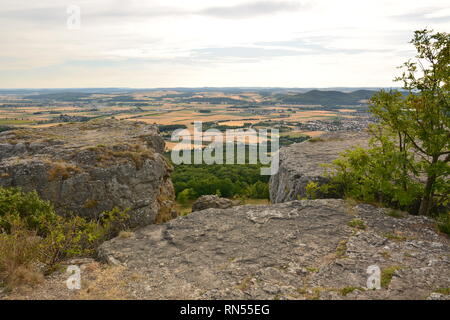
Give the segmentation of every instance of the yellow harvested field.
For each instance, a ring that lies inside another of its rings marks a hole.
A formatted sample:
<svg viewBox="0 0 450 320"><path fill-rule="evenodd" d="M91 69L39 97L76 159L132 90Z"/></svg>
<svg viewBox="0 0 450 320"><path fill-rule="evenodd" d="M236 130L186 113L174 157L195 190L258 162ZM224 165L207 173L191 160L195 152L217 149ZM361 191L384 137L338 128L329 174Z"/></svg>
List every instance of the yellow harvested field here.
<svg viewBox="0 0 450 320"><path fill-rule="evenodd" d="M309 136L314 137L320 136L324 134L326 132L324 131L304 131L300 132L302 133Z"/></svg>
<svg viewBox="0 0 450 320"><path fill-rule="evenodd" d="M25 125L22 127L37 128L45 128L59 125L59 123L46 123L48 124L44 124L30 125Z"/></svg>
<svg viewBox="0 0 450 320"><path fill-rule="evenodd" d="M245 144L254 144L261 143L268 140L265 138L259 137L256 131L237 132L227 131L225 134L225 132L217 138L215 133L202 132L203 137L200 137L196 140L198 141L202 140L206 146L207 145L212 142L219 142L232 141L230 140L241 142ZM192 144L186 143L186 141L181 144L181 142L166 141L166 150L190 150L195 149L199 147ZM190 138L192 139L191 141L193 142L195 137L194 132L192 128L188 128L191 134ZM201 148L205 147L202 144Z"/></svg>
<svg viewBox="0 0 450 320"><path fill-rule="evenodd" d="M241 120L231 121L221 122L220 125L231 126L244 126L244 124L249 123L254 124L259 122L265 119L259 118L261 119L253 120Z"/></svg>

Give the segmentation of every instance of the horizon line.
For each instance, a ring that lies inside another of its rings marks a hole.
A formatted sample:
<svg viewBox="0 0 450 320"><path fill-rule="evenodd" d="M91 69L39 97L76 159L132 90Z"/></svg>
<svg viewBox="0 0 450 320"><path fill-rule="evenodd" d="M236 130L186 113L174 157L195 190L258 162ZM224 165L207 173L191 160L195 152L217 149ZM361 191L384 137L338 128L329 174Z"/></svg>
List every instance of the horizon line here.
<svg viewBox="0 0 450 320"><path fill-rule="evenodd" d="M316 87L309 87L269 86L195 86L191 87L187 86L176 86L172 87L34 87L8 88L6 87L0 88L0 90L62 90L85 89L118 89L141 90L154 90L177 89L241 89L334 89L357 88L373 89L386 88L403 88L400 86L338 86Z"/></svg>

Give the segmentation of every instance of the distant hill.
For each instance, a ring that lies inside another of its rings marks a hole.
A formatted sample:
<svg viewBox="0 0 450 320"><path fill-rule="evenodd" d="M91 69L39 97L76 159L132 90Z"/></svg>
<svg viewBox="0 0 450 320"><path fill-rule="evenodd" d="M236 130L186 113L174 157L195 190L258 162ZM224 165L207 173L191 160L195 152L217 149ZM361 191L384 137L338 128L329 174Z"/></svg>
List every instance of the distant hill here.
<svg viewBox="0 0 450 320"><path fill-rule="evenodd" d="M85 99L91 96L91 93L77 92L60 92L58 93L43 93L35 95L30 95L24 96L24 99L43 100L51 100L66 101L70 102L71 101L76 101L81 99Z"/></svg>
<svg viewBox="0 0 450 320"><path fill-rule="evenodd" d="M355 105L362 104L361 100L366 100L371 98L376 91L372 90L359 90L347 93L339 91L330 91L312 90L305 93L301 93L290 95L277 95L276 98L278 102L289 104L319 105L327 107L336 107L342 105Z"/></svg>

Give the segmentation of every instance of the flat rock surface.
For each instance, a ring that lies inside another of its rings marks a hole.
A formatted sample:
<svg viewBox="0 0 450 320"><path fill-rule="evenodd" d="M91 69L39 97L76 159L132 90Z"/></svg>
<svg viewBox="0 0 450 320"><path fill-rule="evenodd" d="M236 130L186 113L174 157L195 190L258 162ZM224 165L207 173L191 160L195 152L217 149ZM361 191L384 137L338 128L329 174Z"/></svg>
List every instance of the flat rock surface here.
<svg viewBox="0 0 450 320"><path fill-rule="evenodd" d="M240 206L227 209L209 209L192 213L160 225L152 225L139 229L130 238L119 237L104 243L99 250L99 257L112 264L126 268L130 272L139 275L139 280L133 284L132 298L148 299L448 299L444 290L450 286L450 250L448 236L437 234L433 220L424 217L406 216L398 218L387 215L392 211L364 204L356 204L336 199L295 201L268 206ZM377 265L381 270L382 290L367 290L367 267Z"/></svg>
<svg viewBox="0 0 450 320"><path fill-rule="evenodd" d="M306 185L311 181L322 183L328 181L324 176L324 169L322 165L333 161L344 151L353 147L366 147L368 143L369 137L368 133L362 132L331 132L304 142L291 145L280 149L280 165L278 173L270 178L270 198L272 203L279 203L298 199L306 196L305 189Z"/></svg>

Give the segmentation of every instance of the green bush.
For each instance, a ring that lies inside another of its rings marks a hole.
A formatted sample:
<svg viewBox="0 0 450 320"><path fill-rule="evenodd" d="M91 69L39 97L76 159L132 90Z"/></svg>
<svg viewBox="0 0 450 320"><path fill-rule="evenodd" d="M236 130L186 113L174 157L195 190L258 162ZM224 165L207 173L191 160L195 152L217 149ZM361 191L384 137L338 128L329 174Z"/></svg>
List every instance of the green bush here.
<svg viewBox="0 0 450 320"><path fill-rule="evenodd" d="M36 264L42 265L45 272L53 269L62 259L78 256L92 255L100 243L116 235L122 230L126 228L129 217L126 212L116 209L100 214L98 219L90 220L74 215L63 216L57 215L52 205L47 201L42 200L35 191L26 193L17 188L0 188L0 258L0 282L9 282L18 267L22 270Z"/></svg>
<svg viewBox="0 0 450 320"><path fill-rule="evenodd" d="M443 213L439 215L437 219L438 223L438 227L439 231L440 231L447 234L448 235L450 235L450 213Z"/></svg>
<svg viewBox="0 0 450 320"><path fill-rule="evenodd" d="M197 196L195 192L192 188L188 188L178 193L177 197L177 201L182 204L186 204L189 200L194 200L196 197Z"/></svg>
<svg viewBox="0 0 450 320"><path fill-rule="evenodd" d="M35 191L26 193L21 191L19 188L0 188L0 228L9 231L11 227L8 219L4 219L5 215L12 214L21 217L29 230L33 229L41 233L49 232L48 231L43 223L55 222L56 216L53 207L50 202L42 200Z"/></svg>
<svg viewBox="0 0 450 320"><path fill-rule="evenodd" d="M379 203L385 206L406 211L413 213L417 212L423 187L422 184L403 173L402 168L397 160L399 156L393 145L386 143L383 147L379 147L374 144L371 149L356 148L345 152L329 166L329 172L330 182L320 188L331 190L345 197L356 199L371 203Z"/></svg>
<svg viewBox="0 0 450 320"><path fill-rule="evenodd" d="M245 196L255 199L268 199L269 197L269 184L261 181L257 181L257 182L247 187L246 191L245 192Z"/></svg>
<svg viewBox="0 0 450 320"><path fill-rule="evenodd" d="M313 181L310 181L305 188L306 195L308 199L315 199L317 198L317 194L320 188L319 187L318 183Z"/></svg>

